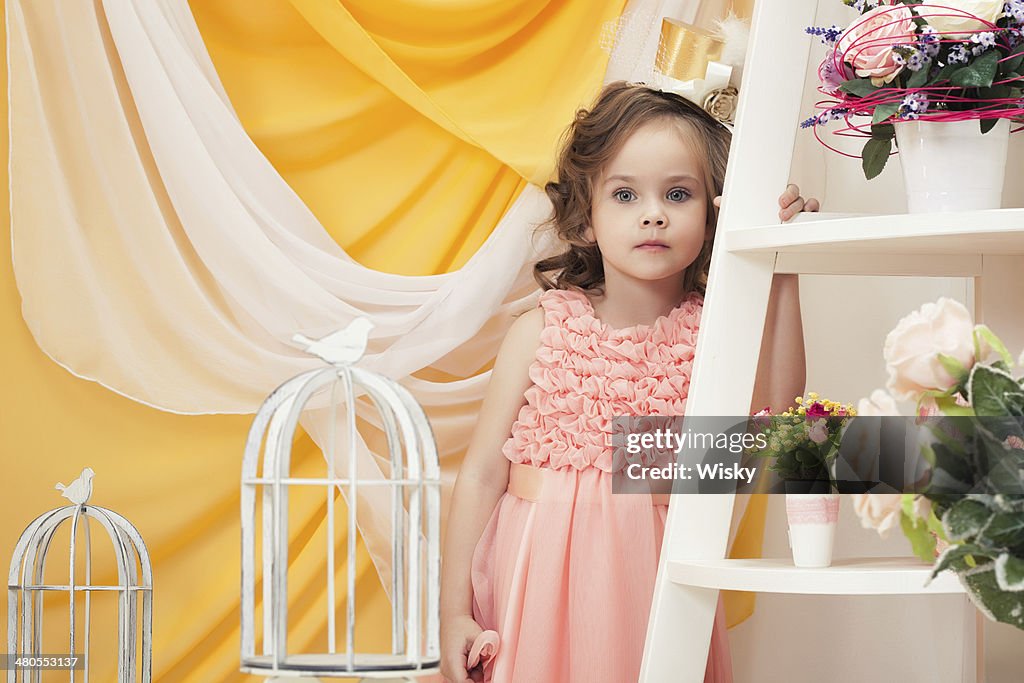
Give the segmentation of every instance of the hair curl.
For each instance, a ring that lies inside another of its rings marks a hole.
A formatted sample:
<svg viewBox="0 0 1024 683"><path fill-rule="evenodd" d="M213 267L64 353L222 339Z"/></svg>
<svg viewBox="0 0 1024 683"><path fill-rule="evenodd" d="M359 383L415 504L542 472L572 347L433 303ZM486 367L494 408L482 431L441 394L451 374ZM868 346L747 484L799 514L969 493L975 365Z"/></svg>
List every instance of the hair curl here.
<svg viewBox="0 0 1024 683"><path fill-rule="evenodd" d="M604 283L603 262L597 244L588 240L586 234L591 218L593 182L630 136L643 125L659 119L678 121L687 126L699 157L704 160L703 177L706 192L708 240L683 276L684 291L705 292L718 213L713 204L713 198L722 194L731 133L701 108L678 95L659 91L640 85L619 81L605 85L591 110L580 109L562 137L557 163L557 182L546 183L545 190L554 208L553 216L540 227L553 229L559 239L569 246L563 253L539 261L534 268L534 277L543 289L561 289L602 290Z"/></svg>

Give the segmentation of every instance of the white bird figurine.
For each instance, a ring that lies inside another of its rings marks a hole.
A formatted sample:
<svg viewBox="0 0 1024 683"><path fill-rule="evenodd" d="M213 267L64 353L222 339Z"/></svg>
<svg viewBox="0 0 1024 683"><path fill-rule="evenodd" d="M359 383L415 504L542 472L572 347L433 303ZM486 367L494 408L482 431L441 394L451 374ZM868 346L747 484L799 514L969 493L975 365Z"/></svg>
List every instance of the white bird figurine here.
<svg viewBox="0 0 1024 683"><path fill-rule="evenodd" d="M92 494L92 480L95 472L90 468L86 467L78 478L66 486L60 482L56 484L55 489L62 491L62 496L66 498L76 505L82 505L86 503Z"/></svg>
<svg viewBox="0 0 1024 683"><path fill-rule="evenodd" d="M351 365L360 359L365 352L370 331L374 326L368 318L360 317L355 319L346 327L317 340L313 340L301 334L293 335L293 341L304 344L306 352L316 356L333 365Z"/></svg>

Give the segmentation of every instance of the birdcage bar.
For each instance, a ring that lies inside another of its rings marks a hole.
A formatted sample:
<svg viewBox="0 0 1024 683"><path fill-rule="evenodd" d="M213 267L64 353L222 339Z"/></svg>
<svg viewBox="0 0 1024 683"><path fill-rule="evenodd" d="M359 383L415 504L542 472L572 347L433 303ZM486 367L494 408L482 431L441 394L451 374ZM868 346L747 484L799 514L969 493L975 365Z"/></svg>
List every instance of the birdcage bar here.
<svg viewBox="0 0 1024 683"><path fill-rule="evenodd" d="M250 673L285 672L295 675L324 675L352 673L387 673L388 665L358 660L355 648L356 573L359 487L391 485L392 535L392 653L395 670L412 671L436 666L439 655L438 631L439 601L436 589L424 592L420 576L423 551L422 534L427 537L426 566L439 577L440 469L430 428L422 409L400 384L354 367L343 365L305 373L285 383L268 398L255 418L247 440L242 481L242 669ZM327 486L328 654L340 659L307 665L309 655L300 655L290 661L287 648L288 486ZM300 415L308 401L331 382L331 426L327 437L327 478L290 477L290 448ZM358 437L354 397L364 390L378 409L389 448L392 479L359 480L357 469ZM344 658L336 650L335 597L334 502L337 487L344 487L348 503L346 633ZM261 657L255 656L254 607L255 560L255 508L257 487L262 487L263 644ZM338 383L345 392L341 405L347 406L347 477L338 477L335 468ZM426 652L420 652L424 596L427 609ZM410 490L407 515L404 490ZM261 451L263 476L258 477Z"/></svg>
<svg viewBox="0 0 1024 683"><path fill-rule="evenodd" d="M406 536L403 487L409 485L420 485L419 480L404 479L404 464L400 439L400 434L393 412L371 392L370 397L381 417L389 450L391 473L391 481L394 485L391 490L392 534L392 547L393 569L391 573L391 596L404 596L405 580L405 547L403 540ZM402 600L394 599L392 603L392 654L403 652L405 648L405 632L401 626L405 621L405 606ZM388 483L372 481L363 484ZM397 448L391 444L400 444Z"/></svg>
<svg viewBox="0 0 1024 683"><path fill-rule="evenodd" d="M327 560L327 587L328 639L328 654L336 655L336 620L334 607L335 601L335 584L334 580L335 564L335 554L334 549L335 527L334 521L335 510L334 501L335 495L334 486L328 485L326 489L327 521L326 550ZM327 463L328 479L334 479L334 460L336 452L337 428L337 382L332 382L331 387L331 397L330 408L331 412Z"/></svg>
<svg viewBox="0 0 1024 683"><path fill-rule="evenodd" d="M138 642L136 634L139 592L142 592L142 682L147 683L151 680L152 572L147 552L140 535L126 519L111 511L97 506L81 504L59 508L36 518L21 536L13 554L9 582L8 651L15 655L40 655L42 646L43 600L44 592L62 592L68 594L69 636L69 652L75 652L77 620L75 594L82 593L85 597L83 680L88 683L90 674L91 626L91 593L95 591L118 592L118 683L136 680ZM113 545L119 582L118 586L97 586L92 584L92 571L90 518L104 527ZM67 586L43 583L46 562L53 537L61 524L70 519L71 529L69 548L69 581ZM78 534L80 525L85 538L85 584L76 584L76 568L78 549ZM8 683L18 681L17 669L8 671ZM31 681L41 681L41 669L31 671ZM21 638L18 642L19 594L21 599ZM68 681L76 682L76 670L70 669ZM142 570L142 582L139 581L139 565Z"/></svg>
<svg viewBox="0 0 1024 683"><path fill-rule="evenodd" d="M342 368L340 374L343 380L346 410L348 446L349 507L348 511L347 558L346 635L346 649L347 669L355 670L355 614L356 592L355 593L357 515L358 509L357 486L357 441L354 385L351 368L347 366Z"/></svg>

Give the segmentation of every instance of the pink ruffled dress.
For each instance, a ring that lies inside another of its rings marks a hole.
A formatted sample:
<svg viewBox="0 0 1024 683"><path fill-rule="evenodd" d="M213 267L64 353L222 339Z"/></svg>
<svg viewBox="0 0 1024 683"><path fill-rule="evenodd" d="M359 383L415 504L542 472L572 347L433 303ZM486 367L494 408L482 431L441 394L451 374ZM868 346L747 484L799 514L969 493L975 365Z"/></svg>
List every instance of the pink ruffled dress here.
<svg viewBox="0 0 1024 683"><path fill-rule="evenodd" d="M615 330L598 320L587 296L576 290L549 290L539 299L546 319L538 350L529 372L533 383L502 452L511 461L549 469L539 500L531 501L506 493L500 498L473 554L474 619L485 629L497 630L501 641L492 665L485 668L485 680L495 683L629 683L638 679L667 509L643 495L612 495L612 417L620 415L683 415L703 300L695 293L652 325ZM704 681L731 682L732 675L722 606L720 601Z"/></svg>

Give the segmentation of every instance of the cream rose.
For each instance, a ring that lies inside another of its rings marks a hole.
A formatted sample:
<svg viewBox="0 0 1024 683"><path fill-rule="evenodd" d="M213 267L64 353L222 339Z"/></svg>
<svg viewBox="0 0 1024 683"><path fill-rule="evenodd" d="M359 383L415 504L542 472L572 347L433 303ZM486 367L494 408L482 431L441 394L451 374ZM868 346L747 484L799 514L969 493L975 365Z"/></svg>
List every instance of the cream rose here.
<svg viewBox="0 0 1024 683"><path fill-rule="evenodd" d="M885 538L892 529L900 525L902 510L902 494L863 493L851 495L855 511L861 521L863 528L876 529L881 537Z"/></svg>
<svg viewBox="0 0 1024 683"><path fill-rule="evenodd" d="M958 381L948 373L938 359L939 354L950 356L968 369L974 365L973 322L967 309L957 301L944 297L933 303L928 303L902 319L886 338L883 352L889 375L887 386L891 394L897 399L918 401L922 393L929 390L946 391Z"/></svg>
<svg viewBox="0 0 1024 683"><path fill-rule="evenodd" d="M966 40L975 32L993 30L993 26L1004 13L1004 0L922 0L917 9L918 15L925 19L929 25L948 39Z"/></svg>
<svg viewBox="0 0 1024 683"><path fill-rule="evenodd" d="M880 389L876 389L872 393L869 398L863 398L857 403L857 416L895 416L899 415L897 404L890 394L885 391Z"/></svg>
<svg viewBox="0 0 1024 683"><path fill-rule="evenodd" d="M907 6L901 4L893 6L884 5L866 13L854 21L843 33L837 45L837 50L854 69L859 77L870 77L873 84L877 86L891 82L905 66L896 61L894 46L912 43L915 37L916 26L913 13Z"/></svg>

